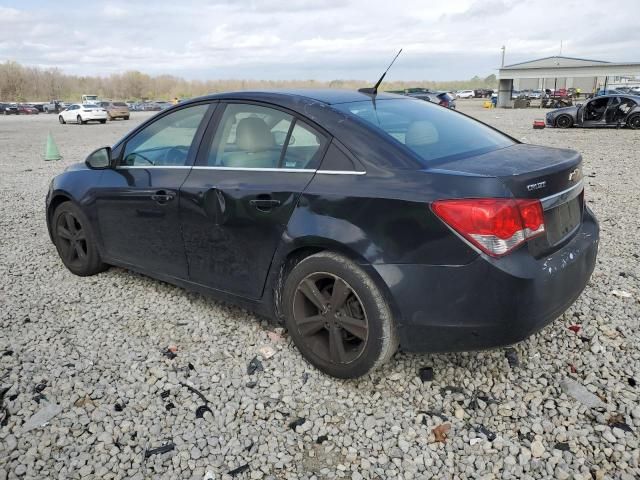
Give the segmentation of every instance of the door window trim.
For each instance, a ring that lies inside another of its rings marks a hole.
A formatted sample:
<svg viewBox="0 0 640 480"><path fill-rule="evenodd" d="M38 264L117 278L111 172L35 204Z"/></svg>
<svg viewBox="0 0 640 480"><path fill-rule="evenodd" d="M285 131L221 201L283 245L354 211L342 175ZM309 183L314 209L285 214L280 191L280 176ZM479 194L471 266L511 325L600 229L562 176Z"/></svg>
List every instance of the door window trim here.
<svg viewBox="0 0 640 480"><path fill-rule="evenodd" d="M364 171L330 170L299 169L283 168L261 168L209 166L153 166L139 165L137 166L118 166L117 170L140 169L177 169L200 170L211 170L234 171L261 172L288 173L312 173L334 175L363 175L367 173Z"/></svg>

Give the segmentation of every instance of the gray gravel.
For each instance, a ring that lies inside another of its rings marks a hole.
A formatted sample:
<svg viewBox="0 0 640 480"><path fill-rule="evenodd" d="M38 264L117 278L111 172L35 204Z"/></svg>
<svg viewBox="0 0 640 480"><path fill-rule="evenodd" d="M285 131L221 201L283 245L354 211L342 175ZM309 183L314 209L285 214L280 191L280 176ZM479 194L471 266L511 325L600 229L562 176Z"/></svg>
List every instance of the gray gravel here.
<svg viewBox="0 0 640 480"><path fill-rule="evenodd" d="M135 114L130 121L88 126L58 125L54 116L0 117L0 387L12 386L3 399L10 416L0 431L0 478L35 478L226 479L234 468L249 466L234 478L310 478L627 479L640 477L639 456L640 409L637 389L628 379L639 380L640 254L639 215L640 160L637 131L533 130L530 124L545 111L483 110L478 101L458 101L459 108L528 142L577 149L584 155L588 202L601 221L602 236L598 266L586 291L561 319L515 348L521 365L511 368L503 351L440 355L397 355L387 366L358 381L340 381L324 376L305 363L286 335L278 341L275 327L242 310L118 268L90 278L77 278L63 268L47 235L43 217L44 199L50 178L98 146L112 143L147 115ZM46 163L41 160L48 130L56 139L64 161ZM265 344L275 348L275 356L263 360L264 370L247 375L247 365ZM26 431L33 414L59 405L61 411L46 424ZM205 402L182 384L193 386L205 396L211 411L196 419L196 409ZM416 374L424 366L434 367L435 380L423 384ZM145 458L145 450L174 443L174 450ZM451 427L444 442L436 442L434 428L446 423ZM170 344L178 347L174 360L161 354ZM481 425L496 436L492 442L478 429ZM582 327L577 334L566 328L575 323ZM306 420L292 429L288 426L300 417Z"/></svg>

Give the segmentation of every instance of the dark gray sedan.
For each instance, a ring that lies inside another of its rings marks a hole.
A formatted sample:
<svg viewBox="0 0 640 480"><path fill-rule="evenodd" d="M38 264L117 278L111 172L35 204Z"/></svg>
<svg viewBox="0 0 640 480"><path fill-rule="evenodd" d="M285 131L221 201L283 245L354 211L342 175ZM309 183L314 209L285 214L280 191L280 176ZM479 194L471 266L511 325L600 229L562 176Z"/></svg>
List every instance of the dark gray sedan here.
<svg viewBox="0 0 640 480"><path fill-rule="evenodd" d="M615 127L626 126L633 129L640 129L640 96L626 95L606 95L591 99L583 104L557 109L546 114L546 122L547 126L563 128L575 127Z"/></svg>

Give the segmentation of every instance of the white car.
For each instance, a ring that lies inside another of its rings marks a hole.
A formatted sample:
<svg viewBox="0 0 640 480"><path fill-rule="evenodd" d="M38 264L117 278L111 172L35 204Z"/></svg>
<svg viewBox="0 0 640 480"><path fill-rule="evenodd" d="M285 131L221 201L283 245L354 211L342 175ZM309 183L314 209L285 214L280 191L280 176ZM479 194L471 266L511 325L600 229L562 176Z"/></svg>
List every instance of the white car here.
<svg viewBox="0 0 640 480"><path fill-rule="evenodd" d="M458 91L456 95L457 97L462 99L465 98L474 98L474 91L472 90L460 90L462 91Z"/></svg>
<svg viewBox="0 0 640 480"><path fill-rule="evenodd" d="M98 121L104 124L107 120L107 111L103 108L97 105L92 105L72 104L59 114L59 121L62 125L68 122L80 124L85 124L89 121Z"/></svg>

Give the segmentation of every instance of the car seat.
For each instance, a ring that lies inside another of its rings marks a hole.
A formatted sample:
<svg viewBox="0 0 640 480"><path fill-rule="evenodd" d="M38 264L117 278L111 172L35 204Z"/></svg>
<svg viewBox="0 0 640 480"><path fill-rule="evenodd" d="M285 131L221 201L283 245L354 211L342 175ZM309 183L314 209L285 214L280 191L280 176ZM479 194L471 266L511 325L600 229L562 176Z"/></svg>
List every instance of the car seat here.
<svg viewBox="0 0 640 480"><path fill-rule="evenodd" d="M274 138L267 124L261 118L255 117L248 117L239 121L236 130L236 143L237 151L226 153L223 159L224 166L231 167L254 168L276 168L277 166L280 154L280 148L276 148Z"/></svg>

